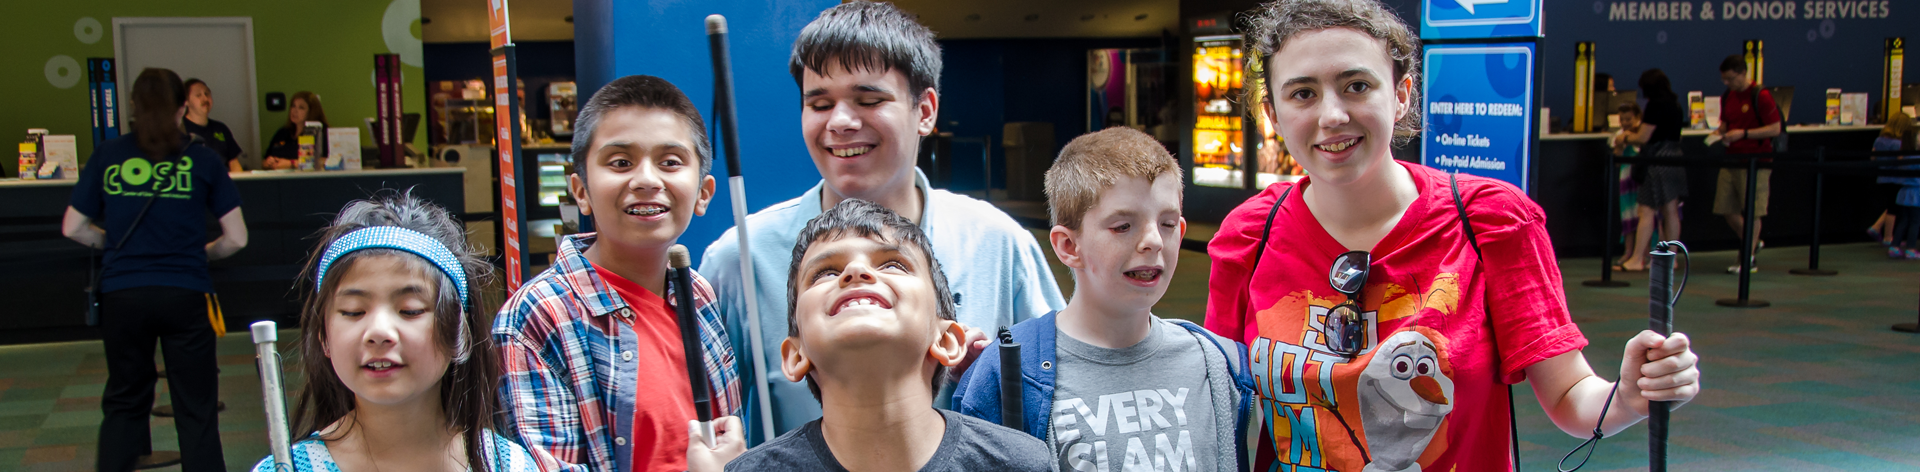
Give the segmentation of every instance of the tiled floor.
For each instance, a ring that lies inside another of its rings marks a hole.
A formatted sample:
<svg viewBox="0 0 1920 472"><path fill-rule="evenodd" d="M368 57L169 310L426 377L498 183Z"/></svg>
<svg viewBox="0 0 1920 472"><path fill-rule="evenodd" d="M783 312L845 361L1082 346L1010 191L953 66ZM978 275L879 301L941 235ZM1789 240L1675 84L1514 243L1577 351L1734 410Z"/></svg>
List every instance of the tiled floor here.
<svg viewBox="0 0 1920 472"><path fill-rule="evenodd" d="M1919 471L1920 467L1920 335L1891 332L1890 323L1915 321L1920 298L1920 262L1890 261L1873 245L1827 246L1823 266L1840 271L1840 277L1789 276L1784 269L1804 263L1804 248L1778 248L1762 253L1763 270L1753 278L1753 296L1773 302L1771 309L1737 309L1715 306L1713 300L1733 296L1737 278L1720 271L1736 257L1729 252L1696 255L1697 272L1677 310L1677 326L1691 335L1702 360L1704 393L1692 404L1674 413L1670 453L1674 470ZM105 361L96 341L0 347L0 470L72 471L92 469ZM1643 274L1619 274L1632 288L1599 289L1581 286L1578 282L1597 277L1595 259L1561 260L1574 317L1593 344L1584 352L1603 377L1617 371L1623 341L1646 325L1647 291ZM220 417L228 468L242 471L265 455L261 401L247 333L235 332L220 341L222 399L230 406ZM1550 470L1561 455L1582 441L1551 426L1525 386L1518 387L1523 470ZM1170 291L1155 310L1164 316L1198 319L1204 310L1208 262L1202 253L1185 251ZM1586 471L1645 470L1646 429L1638 427L1602 442ZM171 420L154 419L155 449L176 450ZM1055 262L1056 277L1069 292L1072 278ZM283 331L282 340L296 339L292 331Z"/></svg>

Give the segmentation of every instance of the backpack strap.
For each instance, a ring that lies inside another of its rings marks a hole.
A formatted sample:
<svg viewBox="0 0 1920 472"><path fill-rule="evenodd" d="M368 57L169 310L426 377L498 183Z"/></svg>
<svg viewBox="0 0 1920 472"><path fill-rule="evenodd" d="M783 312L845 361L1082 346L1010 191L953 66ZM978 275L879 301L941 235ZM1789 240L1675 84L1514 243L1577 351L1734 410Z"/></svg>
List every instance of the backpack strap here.
<svg viewBox="0 0 1920 472"><path fill-rule="evenodd" d="M1202 327L1187 320L1164 318L1168 321L1185 329L1192 335L1210 343L1223 357L1236 394L1239 398L1235 406L1235 439L1236 461L1239 470L1251 470L1248 451L1252 449L1248 440L1254 433L1250 421L1253 417L1252 402L1257 393L1248 363L1248 352L1245 346L1237 342L1231 342L1231 350Z"/></svg>
<svg viewBox="0 0 1920 472"><path fill-rule="evenodd" d="M1251 280L1264 254L1270 235L1272 226L1278 210L1285 202L1294 186L1289 185L1281 194L1271 207L1265 221L1259 243L1256 247L1255 258L1248 274L1248 294L1251 298Z"/></svg>
<svg viewBox="0 0 1920 472"><path fill-rule="evenodd" d="M1465 208L1464 202L1459 191L1457 173L1449 173L1449 181L1455 206L1459 214L1460 221L1478 260L1484 262L1484 255L1479 247L1473 226ZM1514 397L1513 386L1509 384L1508 397L1510 428L1510 443L1514 470L1518 469L1520 463L1518 442L1517 418ZM1497 354L1498 346L1495 329L1488 329L1489 336L1494 342L1495 349Z"/></svg>

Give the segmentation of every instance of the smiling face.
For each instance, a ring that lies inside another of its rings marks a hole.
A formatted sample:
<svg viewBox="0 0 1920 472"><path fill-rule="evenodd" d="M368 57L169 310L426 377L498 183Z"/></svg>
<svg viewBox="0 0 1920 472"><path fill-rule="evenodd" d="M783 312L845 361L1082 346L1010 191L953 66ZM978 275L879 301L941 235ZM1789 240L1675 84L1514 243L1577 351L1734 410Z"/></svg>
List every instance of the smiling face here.
<svg viewBox="0 0 1920 472"><path fill-rule="evenodd" d="M410 255L384 254L363 256L353 259L330 294L323 314L325 318L324 341L325 352L335 373L344 385L355 394L357 401L386 405L398 405L422 401L437 401L440 382L448 369L451 357L436 335L437 299L441 276L424 261ZM445 316L462 316L456 312Z"/></svg>
<svg viewBox="0 0 1920 472"><path fill-rule="evenodd" d="M595 130L584 168L569 176L569 186L583 214L590 215L599 232L599 241L637 249L656 248L662 250L674 243L695 216L704 214L715 189L715 180L701 171L693 135L685 121L670 111L650 107L626 106L605 112Z"/></svg>
<svg viewBox="0 0 1920 472"><path fill-rule="evenodd" d="M959 346L965 329L939 315L939 298L932 273L936 268L922 249L880 236L861 237L851 230L838 230L809 245L797 268L797 278L789 283L796 289L789 337L782 344L783 370L790 380L798 382L812 374L818 383L824 366L834 366L840 381L893 374L896 367L914 371L917 379L938 381L937 377L965 351Z"/></svg>
<svg viewBox="0 0 1920 472"><path fill-rule="evenodd" d="M878 201L914 185L913 168L917 155L920 137L933 133L938 99L932 88L912 91L906 76L892 69L876 71L865 68L849 70L837 61L828 61L830 67L825 76L812 69L804 70L802 81L802 126L809 153L830 190L843 197Z"/></svg>
<svg viewBox="0 0 1920 472"><path fill-rule="evenodd" d="M1177 264L1178 246L1185 224L1181 214L1181 183L1177 174L1169 171L1150 182L1142 177L1122 177L1100 193L1095 205L1086 212L1078 231L1055 225L1050 236L1056 254L1064 264L1074 269L1075 279L1074 299L1093 302L1107 312L1148 310L1165 294Z"/></svg>
<svg viewBox="0 0 1920 472"><path fill-rule="evenodd" d="M1411 77L1395 77L1386 42L1350 28L1330 28L1294 34L1267 62L1270 114L1276 121L1276 131L1282 135L1289 151L1317 182L1351 183L1389 162L1395 125L1407 112L1412 91Z"/></svg>

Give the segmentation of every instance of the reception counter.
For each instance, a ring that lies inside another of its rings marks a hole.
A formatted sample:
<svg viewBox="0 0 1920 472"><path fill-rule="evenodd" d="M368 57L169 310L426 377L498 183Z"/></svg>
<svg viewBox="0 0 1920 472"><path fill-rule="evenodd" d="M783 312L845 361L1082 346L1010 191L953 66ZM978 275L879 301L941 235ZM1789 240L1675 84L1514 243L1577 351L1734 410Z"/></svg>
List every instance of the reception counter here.
<svg viewBox="0 0 1920 472"><path fill-rule="evenodd" d="M1607 212L1607 181L1603 177L1611 133L1545 134L1541 139L1534 196L1548 214L1548 228L1558 256L1591 257L1601 254L1604 231L1601 215ZM1822 243L1858 242L1867 240L1863 231L1889 202L1875 202L1873 176L1828 175L1825 184ZM1810 242L1814 187L1814 173L1797 170L1773 173L1768 216L1763 221L1761 239L1774 246L1802 245ZM1687 174L1689 196L1683 205L1682 240L1695 250L1736 250L1739 238L1719 215L1712 214L1718 169L1689 168ZM1875 126L1788 126L1789 151L1811 151L1823 147L1829 151L1869 151L1881 127ZM1692 156L1705 156L1707 130L1687 130L1682 133L1683 151ZM1763 252L1759 260L1765 270L1804 267L1807 261L1770 258ZM1570 278L1589 277L1585 268L1567 268ZM1836 160L1865 160L1861 158L1832 158Z"/></svg>
<svg viewBox="0 0 1920 472"><path fill-rule="evenodd" d="M430 168L324 172L254 172L233 175L249 231L249 245L230 258L210 263L210 272L224 309L229 330L244 333L245 326L255 320L272 319L285 323L293 321L299 307L292 283L315 243L315 236L347 202L383 191L405 190L467 218L490 219L492 215L462 215L464 168ZM84 327L84 308L90 250L60 235L60 223L71 196L74 180L29 181L0 181L0 283L8 300L0 307L0 344L92 337L92 330ZM218 234L217 221L210 215L207 220L211 237Z"/></svg>

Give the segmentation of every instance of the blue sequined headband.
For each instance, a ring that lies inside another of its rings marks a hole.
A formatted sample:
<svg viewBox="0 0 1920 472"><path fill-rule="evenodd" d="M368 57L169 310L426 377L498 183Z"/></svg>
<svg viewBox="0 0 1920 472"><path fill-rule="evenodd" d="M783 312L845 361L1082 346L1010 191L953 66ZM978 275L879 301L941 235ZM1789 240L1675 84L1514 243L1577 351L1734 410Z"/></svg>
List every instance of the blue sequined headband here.
<svg viewBox="0 0 1920 472"><path fill-rule="evenodd" d="M381 248L402 250L419 256L432 263L452 281L458 290L461 302L464 307L468 300L468 287L465 273L457 257L443 244L434 238L413 230L391 226L374 226L353 231L333 241L320 258L315 279L316 291L320 287L331 264L346 254L359 250Z"/></svg>

